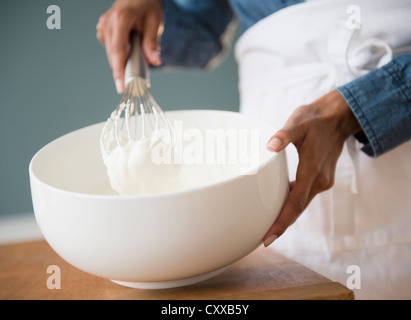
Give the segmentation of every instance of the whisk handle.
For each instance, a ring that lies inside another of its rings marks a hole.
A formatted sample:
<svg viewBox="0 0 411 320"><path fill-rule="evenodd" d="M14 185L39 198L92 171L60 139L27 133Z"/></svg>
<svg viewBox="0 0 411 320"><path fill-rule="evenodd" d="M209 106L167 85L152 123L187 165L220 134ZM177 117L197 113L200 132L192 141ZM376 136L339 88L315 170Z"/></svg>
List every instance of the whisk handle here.
<svg viewBox="0 0 411 320"><path fill-rule="evenodd" d="M140 77L145 79L147 85L149 85L149 78L148 67L147 63L144 58L142 50L142 38L140 33L135 32L131 34L130 41L130 54L126 65L125 72L125 83L127 84L131 79Z"/></svg>

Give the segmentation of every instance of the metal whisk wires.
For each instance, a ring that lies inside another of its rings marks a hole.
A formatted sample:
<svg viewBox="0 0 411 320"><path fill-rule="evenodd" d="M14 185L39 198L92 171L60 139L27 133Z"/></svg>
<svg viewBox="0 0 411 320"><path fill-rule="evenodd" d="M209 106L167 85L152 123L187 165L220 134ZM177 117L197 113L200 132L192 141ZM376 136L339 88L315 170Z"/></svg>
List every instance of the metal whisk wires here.
<svg viewBox="0 0 411 320"><path fill-rule="evenodd" d="M175 137L170 123L164 114L161 108L150 93L150 87L148 70L147 65L142 55L141 48L141 37L137 34L133 36L132 49L125 71L126 87L125 93L120 102L109 118L103 129L100 142L102 151L106 155L110 153L116 146L120 147L125 146L128 142L148 138L156 139L157 138L170 139L171 144L175 144Z"/></svg>

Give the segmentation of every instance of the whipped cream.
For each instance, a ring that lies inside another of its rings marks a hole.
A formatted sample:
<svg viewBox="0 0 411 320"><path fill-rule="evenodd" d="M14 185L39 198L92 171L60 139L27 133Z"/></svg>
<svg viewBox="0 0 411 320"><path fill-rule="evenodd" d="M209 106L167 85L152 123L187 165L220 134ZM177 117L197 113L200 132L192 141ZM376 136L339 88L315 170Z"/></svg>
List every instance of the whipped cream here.
<svg viewBox="0 0 411 320"><path fill-rule="evenodd" d="M210 139L206 131L197 129L183 131L182 129L173 131L178 133L173 143L168 135L161 135L158 131L154 131L151 136L146 136L138 140L131 139L127 141L118 142L112 131L108 136L107 145L112 147L108 153L103 150L110 149L102 147L103 160L106 166L111 188L121 195L147 194L177 191L191 189L215 183L243 174L245 164L249 166L257 161L253 158L259 151L247 148L241 136L232 143L227 140L228 135L212 134ZM244 162L239 159L233 162L230 156L237 156L242 154L244 150L249 152ZM219 161L220 155L225 155L225 161ZM229 153L232 149L235 153Z"/></svg>
<svg viewBox="0 0 411 320"><path fill-rule="evenodd" d="M153 151L166 153L175 151L172 145L153 134L151 137L146 137L137 141L131 140L124 145L115 147L109 154L103 154L103 159L107 168L107 172L111 186L115 191L121 195L156 193L169 191L178 188L179 182L180 165L175 163L157 163L153 157Z"/></svg>

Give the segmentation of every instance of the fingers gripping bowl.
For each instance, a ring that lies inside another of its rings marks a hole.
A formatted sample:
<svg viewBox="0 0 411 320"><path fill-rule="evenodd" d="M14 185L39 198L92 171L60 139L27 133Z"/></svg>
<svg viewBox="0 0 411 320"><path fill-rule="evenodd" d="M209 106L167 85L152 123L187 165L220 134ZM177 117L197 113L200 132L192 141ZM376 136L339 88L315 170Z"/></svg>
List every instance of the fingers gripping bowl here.
<svg viewBox="0 0 411 320"><path fill-rule="evenodd" d="M194 110L166 112L168 119L181 129L181 149L182 161L201 160L192 166L186 164L188 175L195 180L192 185L183 185L167 192L121 196L112 192L100 152L99 141L104 122L72 132L53 141L37 152L31 161L29 169L33 205L37 222L47 242L65 260L79 269L94 275L109 279L126 286L141 288L166 288L186 285L210 278L225 270L229 265L247 255L260 245L263 237L279 214L288 192L288 179L285 152L272 153L264 149L266 142L275 130L270 124L238 113L221 111ZM227 166L221 163L211 164L206 145L212 140L206 135L198 138L203 132L223 134L224 141L231 137L241 157L226 157L235 168L231 176L207 180L208 173L200 179L193 172L227 171ZM183 135L188 132L197 134Z"/></svg>

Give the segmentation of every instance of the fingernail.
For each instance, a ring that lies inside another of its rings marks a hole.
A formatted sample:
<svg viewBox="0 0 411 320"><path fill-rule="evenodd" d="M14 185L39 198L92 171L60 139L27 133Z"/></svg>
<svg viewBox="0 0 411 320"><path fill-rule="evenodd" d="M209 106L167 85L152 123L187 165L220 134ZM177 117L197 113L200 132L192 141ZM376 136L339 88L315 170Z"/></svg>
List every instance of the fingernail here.
<svg viewBox="0 0 411 320"><path fill-rule="evenodd" d="M153 60L154 60L156 65L159 66L161 63L161 55L159 50L153 50L152 53Z"/></svg>
<svg viewBox="0 0 411 320"><path fill-rule="evenodd" d="M278 237L276 234L274 234L268 237L268 238L264 240L264 247L267 247L273 243Z"/></svg>
<svg viewBox="0 0 411 320"><path fill-rule="evenodd" d="M124 90L122 84L121 79L116 79L115 82L115 86L118 94L119 92L119 94L122 93Z"/></svg>
<svg viewBox="0 0 411 320"><path fill-rule="evenodd" d="M282 143L282 141L281 140L277 138L272 138L267 144L267 149L269 149L271 151L276 151L281 147Z"/></svg>

